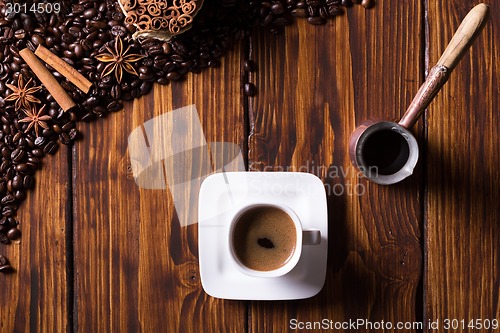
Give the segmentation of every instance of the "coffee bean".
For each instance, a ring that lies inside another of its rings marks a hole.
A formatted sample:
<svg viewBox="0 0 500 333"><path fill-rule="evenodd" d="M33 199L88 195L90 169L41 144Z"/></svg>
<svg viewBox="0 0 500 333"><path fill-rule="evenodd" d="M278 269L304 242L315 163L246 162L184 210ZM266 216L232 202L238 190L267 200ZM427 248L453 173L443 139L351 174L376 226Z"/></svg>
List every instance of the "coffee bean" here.
<svg viewBox="0 0 500 333"><path fill-rule="evenodd" d="M0 201L2 205L5 205L10 204L14 202L15 202L15 197L10 194L5 195Z"/></svg>
<svg viewBox="0 0 500 333"><path fill-rule="evenodd" d="M97 97L93 96L92 96L88 98L83 102L83 104L85 107L92 108L98 105L99 101Z"/></svg>
<svg viewBox="0 0 500 333"><path fill-rule="evenodd" d="M3 216L7 217L14 216L16 212L17 208L16 206L12 205L8 205L3 207L1 212Z"/></svg>
<svg viewBox="0 0 500 333"><path fill-rule="evenodd" d="M184 61L184 58L180 55L176 54L172 54L174 55L171 55L171 59L175 62L180 63Z"/></svg>
<svg viewBox="0 0 500 333"><path fill-rule="evenodd" d="M9 265L3 265L1 266L0 267L0 272L6 274L4 273L9 273L13 271L12 267ZM1 238L0 240L1 242Z"/></svg>
<svg viewBox="0 0 500 333"><path fill-rule="evenodd" d="M158 78L156 81L158 84L163 85L167 85L170 81L165 77L160 77L162 78Z"/></svg>
<svg viewBox="0 0 500 333"><path fill-rule="evenodd" d="M62 131L65 132L69 132L70 129L74 128L75 124L73 121L70 121L68 122L61 127Z"/></svg>
<svg viewBox="0 0 500 333"><path fill-rule="evenodd" d="M111 30L112 35L115 36L123 37L127 35L127 31L125 27L117 25L115 26L113 26Z"/></svg>
<svg viewBox="0 0 500 333"><path fill-rule="evenodd" d="M21 235L21 233L19 229L14 227L7 232L7 236L10 240L14 240L18 239Z"/></svg>
<svg viewBox="0 0 500 333"><path fill-rule="evenodd" d="M106 113L107 109L103 106L100 105L95 107L92 110L93 114L98 115L96 116L101 116Z"/></svg>
<svg viewBox="0 0 500 333"><path fill-rule="evenodd" d="M252 83L246 83L244 87L244 92L246 96L254 96L256 92L255 85Z"/></svg>
<svg viewBox="0 0 500 333"><path fill-rule="evenodd" d="M28 189L32 188L33 184L33 177L29 175L25 175L23 179L23 187L24 189Z"/></svg>
<svg viewBox="0 0 500 333"><path fill-rule="evenodd" d="M256 63L252 60L245 60L244 65L244 67L245 71L254 72L256 67L255 64Z"/></svg>
<svg viewBox="0 0 500 333"><path fill-rule="evenodd" d="M5 172L9 167L10 169L11 164L12 163L8 160L4 160L0 165L0 172Z"/></svg>
<svg viewBox="0 0 500 333"><path fill-rule="evenodd" d="M144 74L145 73L140 73L139 75L139 79L144 81L145 82L152 79L154 77L154 73Z"/></svg>
<svg viewBox="0 0 500 333"><path fill-rule="evenodd" d="M59 136L59 138L62 144L67 145L71 144L72 141L71 140L68 134L63 132Z"/></svg>
<svg viewBox="0 0 500 333"><path fill-rule="evenodd" d="M149 93L151 90L153 86L151 82L147 81L143 81L140 87L140 93L141 95L145 95Z"/></svg>
<svg viewBox="0 0 500 333"><path fill-rule="evenodd" d="M50 141L44 146L43 151L44 153L53 155L54 154L55 154L58 149L58 147L57 143L53 141Z"/></svg>
<svg viewBox="0 0 500 333"><path fill-rule="evenodd" d="M26 36L27 35L25 30L24 29L20 29L13 32L13 37L17 39L21 39L20 40L25 38ZM11 30L12 32L12 28L9 32L9 35Z"/></svg>
<svg viewBox="0 0 500 333"><path fill-rule="evenodd" d="M35 146L39 146L40 147L45 145L47 141L48 140L44 137L40 136L36 138L34 142Z"/></svg>
<svg viewBox="0 0 500 333"><path fill-rule="evenodd" d="M2 255L0 255L0 266L3 266L8 264L8 262L7 258Z"/></svg>
<svg viewBox="0 0 500 333"><path fill-rule="evenodd" d="M26 197L26 192L23 190L18 190L14 192L14 197L17 199L15 200L21 201L25 199Z"/></svg>
<svg viewBox="0 0 500 333"><path fill-rule="evenodd" d="M163 53L165 54L170 54L172 52L172 48L170 44L168 42L165 42L163 43L162 44Z"/></svg>
<svg viewBox="0 0 500 333"><path fill-rule="evenodd" d="M9 244L10 242L10 240L4 232L0 232L0 243L5 244Z"/></svg>
<svg viewBox="0 0 500 333"><path fill-rule="evenodd" d="M188 53L186 46L181 42L176 40L174 40L171 44L173 51L180 55L184 55Z"/></svg>
<svg viewBox="0 0 500 333"><path fill-rule="evenodd" d="M124 20L124 14L120 11L116 11L112 13L112 16L111 14L113 20L120 21Z"/></svg>
<svg viewBox="0 0 500 333"><path fill-rule="evenodd" d="M107 27L108 26L107 22L101 21L92 20L89 25L94 28L99 29L103 29Z"/></svg>
<svg viewBox="0 0 500 333"><path fill-rule="evenodd" d="M107 110L111 112L116 112L122 109L123 108L123 104L118 101L113 101L107 105Z"/></svg>
<svg viewBox="0 0 500 333"><path fill-rule="evenodd" d="M11 119L6 116L8 115L3 115L0 117L0 121L1 120L3 124L7 125L11 124Z"/></svg>
<svg viewBox="0 0 500 333"><path fill-rule="evenodd" d="M39 157L39 158L44 156L43 150L36 148L31 151L33 156L38 157Z"/></svg>
<svg viewBox="0 0 500 333"><path fill-rule="evenodd" d="M276 15L279 15L283 13L285 9L284 5L280 2L277 2L273 4L271 8L272 13Z"/></svg>
<svg viewBox="0 0 500 333"><path fill-rule="evenodd" d="M318 7L316 6L308 6L307 8L309 16L312 17L318 16Z"/></svg>
<svg viewBox="0 0 500 333"><path fill-rule="evenodd" d="M9 183L13 177L14 177L16 173L14 167L9 167L5 173L4 177L7 177L5 178L10 180L9 181L7 184L7 187L8 191L12 191L10 187L9 189Z"/></svg>
<svg viewBox="0 0 500 333"><path fill-rule="evenodd" d="M268 238L259 238L257 241L258 245L267 249L274 248L275 246L273 242Z"/></svg>
<svg viewBox="0 0 500 333"><path fill-rule="evenodd" d="M156 56L153 63L154 68L158 69L162 69L165 65L167 62L167 58L163 56L164 57Z"/></svg>
<svg viewBox="0 0 500 333"><path fill-rule="evenodd" d="M147 50L147 53L152 56L158 55L163 53L164 49L163 49L162 45L158 44L153 44L155 45L151 45Z"/></svg>
<svg viewBox="0 0 500 333"><path fill-rule="evenodd" d="M31 167L34 166L35 168L38 167L41 163L40 159L34 156L29 156L27 159L27 160L26 164Z"/></svg>
<svg viewBox="0 0 500 333"><path fill-rule="evenodd" d="M329 15L333 17L333 16L340 15L344 12L343 11L339 6L334 5L330 5L327 7L327 11Z"/></svg>
<svg viewBox="0 0 500 333"><path fill-rule="evenodd" d="M76 26L72 26L72 27L68 29L68 33L70 33L73 37L78 38L82 36L82 29Z"/></svg>
<svg viewBox="0 0 500 333"><path fill-rule="evenodd" d="M107 4L103 2L104 3L99 4L98 9L98 11L102 13L106 11L107 11Z"/></svg>
<svg viewBox="0 0 500 333"><path fill-rule="evenodd" d="M314 25L321 25L326 23L326 20L323 18L318 16L314 16L312 17L308 17L307 20L308 23Z"/></svg>
<svg viewBox="0 0 500 333"><path fill-rule="evenodd" d="M17 172L21 174L26 174L30 172L30 169L28 165L29 164L23 163L15 166L16 173Z"/></svg>
<svg viewBox="0 0 500 333"><path fill-rule="evenodd" d="M7 225L10 228L17 227L19 224L19 222L15 219L12 217L6 217L7 221L6 227Z"/></svg>
<svg viewBox="0 0 500 333"><path fill-rule="evenodd" d="M22 140L23 134L22 132L18 132L13 136L12 141L14 142L18 142L21 138Z"/></svg>
<svg viewBox="0 0 500 333"><path fill-rule="evenodd" d="M180 75L176 72L171 72L167 74L166 77L169 81L175 81L180 79Z"/></svg>
<svg viewBox="0 0 500 333"><path fill-rule="evenodd" d="M53 124L52 127L53 132L57 134L63 133L62 132L62 131L61 127L57 124Z"/></svg>
<svg viewBox="0 0 500 333"><path fill-rule="evenodd" d="M74 48L74 56L77 58L82 58L82 57L84 54L84 46L83 48L82 44L76 44Z"/></svg>
<svg viewBox="0 0 500 333"><path fill-rule="evenodd" d="M141 66L138 71L141 74L149 74L151 71L149 67L145 66Z"/></svg>
<svg viewBox="0 0 500 333"><path fill-rule="evenodd" d="M16 148L11 154L11 158L14 163L18 163L22 161L25 155L25 151L20 148Z"/></svg>
<svg viewBox="0 0 500 333"><path fill-rule="evenodd" d="M12 187L17 190L24 188L23 187L23 177L19 175L16 175L12 180Z"/></svg>
<svg viewBox="0 0 500 333"><path fill-rule="evenodd" d="M78 137L78 131L74 128L73 128L68 132L70 140L75 141Z"/></svg>
<svg viewBox="0 0 500 333"><path fill-rule="evenodd" d="M4 158L10 158L11 154L11 150L7 147L6 146L1 149L1 153ZM5 126L4 128L4 133L6 133ZM10 130L9 131L10 133Z"/></svg>
<svg viewBox="0 0 500 333"><path fill-rule="evenodd" d="M71 34L69 33L65 33L61 36L61 40L65 43L70 44L74 42L75 41L75 37Z"/></svg>
<svg viewBox="0 0 500 333"><path fill-rule="evenodd" d="M86 19L90 19L95 18L97 14L97 10L94 8L90 8L86 10L83 13L82 17Z"/></svg>
<svg viewBox="0 0 500 333"><path fill-rule="evenodd" d="M220 60L216 59L210 59L212 60L208 61L207 65L212 68L216 68L220 66Z"/></svg>
<svg viewBox="0 0 500 333"><path fill-rule="evenodd" d="M361 5L363 7L367 9L372 8L374 5L375 4L373 0L362 0Z"/></svg>
<svg viewBox="0 0 500 333"><path fill-rule="evenodd" d="M108 24L110 27L119 26L120 24L120 22L116 20L110 20L109 22L108 20Z"/></svg>
<svg viewBox="0 0 500 333"><path fill-rule="evenodd" d="M111 89L110 94L113 99L120 99L122 92L121 86L119 85L114 85Z"/></svg>
<svg viewBox="0 0 500 333"><path fill-rule="evenodd" d="M133 98L135 99L140 97L141 96L140 91L140 89L136 88L137 89L133 89L131 92L132 99Z"/></svg>

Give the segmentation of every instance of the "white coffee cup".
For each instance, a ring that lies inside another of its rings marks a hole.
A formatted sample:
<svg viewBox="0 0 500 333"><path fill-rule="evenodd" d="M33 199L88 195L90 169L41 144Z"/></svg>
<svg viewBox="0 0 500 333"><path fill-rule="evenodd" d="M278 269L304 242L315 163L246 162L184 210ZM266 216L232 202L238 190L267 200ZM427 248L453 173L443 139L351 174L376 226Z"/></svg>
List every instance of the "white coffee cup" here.
<svg viewBox="0 0 500 333"><path fill-rule="evenodd" d="M277 277L282 276L290 272L298 263L302 253L302 249L303 245L318 245L321 241L321 234L319 230L304 230L301 222L298 216L290 207L281 204L259 203L255 203L246 206L237 211L231 221L228 237L230 256L238 269L244 274L255 277ZM270 270L258 270L247 267L240 259L235 248L235 237L234 233L236 225L240 222L240 218L245 214L255 210L264 209L266 208L275 208L280 210L287 214L293 222L296 237L295 246L293 252L287 261L283 265L276 269Z"/></svg>

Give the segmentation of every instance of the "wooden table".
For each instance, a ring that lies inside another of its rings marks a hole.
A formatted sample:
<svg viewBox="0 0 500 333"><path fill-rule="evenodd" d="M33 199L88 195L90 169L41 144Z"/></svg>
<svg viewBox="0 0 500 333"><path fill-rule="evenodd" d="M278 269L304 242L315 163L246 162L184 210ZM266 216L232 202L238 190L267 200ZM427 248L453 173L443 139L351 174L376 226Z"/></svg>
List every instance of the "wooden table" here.
<svg viewBox="0 0 500 333"><path fill-rule="evenodd" d="M203 332L286 332L294 318L301 322L328 320L340 323L363 318L374 322L424 322L424 332L444 332L445 320L500 320L500 147L498 138L500 59L500 1L486 0L493 14L479 38L414 129L420 145L421 158L414 175L398 185L379 186L360 178L351 166L347 148L349 135L359 123L369 118L398 119L468 11L473 7L470 1L381 1L369 12L357 5L325 26L313 27L301 20L277 36L259 31L224 57L222 67L190 76L183 82L155 88L154 92L105 119L79 125L84 140L45 159L43 170L37 173L36 188L18 212L23 236L18 244L0 247L17 271L13 274L0 275L0 331L5 332ZM181 228L169 190L148 190L139 188L130 174L126 141L132 130L161 113L195 103L208 142L234 142L241 147L248 164L270 169L308 165L335 167L341 172L323 178L328 192L329 228L329 253L326 283L320 294L308 300L264 302L219 300L206 295L201 286L198 264L197 224ZM249 58L256 60L259 69L248 78L258 86L258 95L250 99L242 94L242 61ZM429 329L428 323L439 320L440 330ZM487 332L494 331L466 329L454 331Z"/></svg>

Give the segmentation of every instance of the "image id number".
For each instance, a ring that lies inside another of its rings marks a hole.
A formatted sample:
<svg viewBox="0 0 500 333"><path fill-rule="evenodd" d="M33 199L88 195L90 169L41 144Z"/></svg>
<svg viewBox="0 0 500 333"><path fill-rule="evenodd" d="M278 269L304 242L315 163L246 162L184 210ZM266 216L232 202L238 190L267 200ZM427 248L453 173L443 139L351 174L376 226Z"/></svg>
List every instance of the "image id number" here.
<svg viewBox="0 0 500 333"><path fill-rule="evenodd" d="M56 2L56 3L36 3L31 4L23 3L6 3L6 15L13 13L17 14L20 13L47 13L49 14L54 13L58 14L61 9L61 4Z"/></svg>
<svg viewBox="0 0 500 333"><path fill-rule="evenodd" d="M448 330L452 329L453 330L459 330L457 329L463 330L468 328L471 329L481 330L482 329L492 329L496 330L499 326L498 319L489 320L491 319L478 319L467 321L463 319L462 320L454 319L444 319L443 324L443 329Z"/></svg>

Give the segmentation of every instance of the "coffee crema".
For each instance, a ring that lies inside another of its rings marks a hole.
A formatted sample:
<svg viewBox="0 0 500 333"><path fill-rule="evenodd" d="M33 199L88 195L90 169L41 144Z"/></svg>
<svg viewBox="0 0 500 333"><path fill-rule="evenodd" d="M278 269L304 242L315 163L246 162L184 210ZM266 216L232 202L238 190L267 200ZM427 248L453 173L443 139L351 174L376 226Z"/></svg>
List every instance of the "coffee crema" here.
<svg viewBox="0 0 500 333"><path fill-rule="evenodd" d="M296 247L297 238L295 225L292 219L287 213L280 209L275 207L257 207L244 212L239 218L234 228L232 241L235 254L241 263L248 268L259 271L269 271L278 269L286 264L293 255Z"/></svg>

